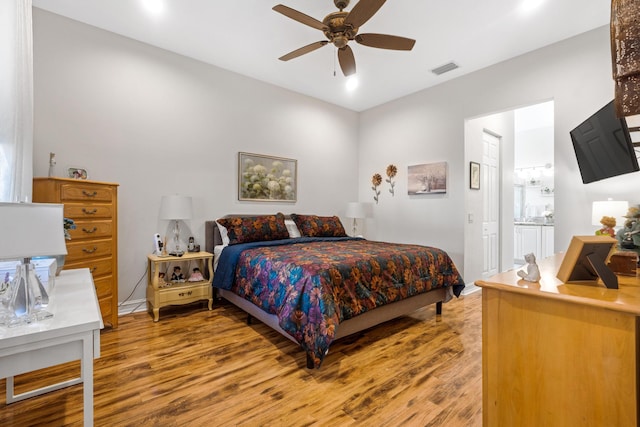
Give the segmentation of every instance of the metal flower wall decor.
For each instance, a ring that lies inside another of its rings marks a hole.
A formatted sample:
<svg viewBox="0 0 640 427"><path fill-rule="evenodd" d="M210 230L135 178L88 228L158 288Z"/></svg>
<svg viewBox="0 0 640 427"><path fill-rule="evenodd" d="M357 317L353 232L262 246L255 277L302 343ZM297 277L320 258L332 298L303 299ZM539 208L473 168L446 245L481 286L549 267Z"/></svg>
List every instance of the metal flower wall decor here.
<svg viewBox="0 0 640 427"><path fill-rule="evenodd" d="M395 181L393 181L393 179L397 174L398 169L395 165L391 164L387 166L386 170L386 174L388 178L385 181L390 184L389 192L390 192L393 197L395 195L395 191L394 189L395 185Z"/></svg>
<svg viewBox="0 0 640 427"><path fill-rule="evenodd" d="M371 181L372 183L372 187L371 187L374 192L374 199L376 203L377 204L379 200L380 190L377 188L381 185L382 181L382 177L379 173L375 173L372 177Z"/></svg>

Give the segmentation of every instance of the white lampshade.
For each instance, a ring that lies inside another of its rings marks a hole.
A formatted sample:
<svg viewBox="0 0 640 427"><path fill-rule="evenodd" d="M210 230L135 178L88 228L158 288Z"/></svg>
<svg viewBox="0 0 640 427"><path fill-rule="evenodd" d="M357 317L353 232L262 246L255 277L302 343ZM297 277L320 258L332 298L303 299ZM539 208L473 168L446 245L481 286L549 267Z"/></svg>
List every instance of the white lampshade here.
<svg viewBox="0 0 640 427"><path fill-rule="evenodd" d="M161 201L160 214L160 219L173 220L183 220L192 218L192 199L190 196L174 195L170 195L168 196L163 196Z"/></svg>
<svg viewBox="0 0 640 427"><path fill-rule="evenodd" d="M594 201L592 207L592 225L597 226L601 225L600 221L603 216L615 217L616 221L616 226L620 227L624 225L625 220L624 215L628 212L629 205L627 201L615 201L610 199L605 201Z"/></svg>
<svg viewBox="0 0 640 427"><path fill-rule="evenodd" d="M366 218L365 217L364 209L362 203L356 202L349 202L347 206L346 212L345 216L348 218L358 219L362 218Z"/></svg>
<svg viewBox="0 0 640 427"><path fill-rule="evenodd" d="M43 256L67 255L65 242L63 222L63 204L37 203L0 203L0 237L4 243L0 245L0 259L20 259Z"/></svg>

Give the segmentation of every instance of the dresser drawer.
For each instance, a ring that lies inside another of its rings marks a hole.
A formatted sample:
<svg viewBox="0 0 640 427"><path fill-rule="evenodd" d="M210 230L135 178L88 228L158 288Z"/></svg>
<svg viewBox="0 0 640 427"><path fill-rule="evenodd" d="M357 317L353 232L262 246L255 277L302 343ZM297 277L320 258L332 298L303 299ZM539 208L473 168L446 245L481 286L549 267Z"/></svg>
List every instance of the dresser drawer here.
<svg viewBox="0 0 640 427"><path fill-rule="evenodd" d="M114 193L112 187L108 186L83 184L79 182L77 183L62 184L60 188L60 199L62 202L75 201L88 201L111 202L114 197Z"/></svg>
<svg viewBox="0 0 640 427"><path fill-rule="evenodd" d="M106 258L94 259L89 260L70 263L65 262L64 269L89 268L94 278L94 282L99 277L109 275L111 275L113 270L113 262L111 257Z"/></svg>
<svg viewBox="0 0 640 427"><path fill-rule="evenodd" d="M75 222L76 228L68 231L72 241L76 239L95 239L111 237L114 233L113 226L113 222L110 220L105 220L85 221L79 220Z"/></svg>
<svg viewBox="0 0 640 427"><path fill-rule="evenodd" d="M96 291L98 299L108 297L112 295L113 281L113 276L106 276L94 279L94 284L96 288Z"/></svg>
<svg viewBox="0 0 640 427"><path fill-rule="evenodd" d="M72 240L67 242L67 250L68 254L65 261L71 263L97 258L112 256L112 241L108 240L74 241Z"/></svg>
<svg viewBox="0 0 640 427"><path fill-rule="evenodd" d="M112 312L112 298L110 297L105 297L107 298L103 298L99 299L99 303L101 314L103 319L103 323L107 323L111 324L111 320L110 319Z"/></svg>
<svg viewBox="0 0 640 427"><path fill-rule="evenodd" d="M64 216L76 220L90 220L94 218L105 218L110 219L115 217L115 206L108 204L104 204L74 203L64 204Z"/></svg>

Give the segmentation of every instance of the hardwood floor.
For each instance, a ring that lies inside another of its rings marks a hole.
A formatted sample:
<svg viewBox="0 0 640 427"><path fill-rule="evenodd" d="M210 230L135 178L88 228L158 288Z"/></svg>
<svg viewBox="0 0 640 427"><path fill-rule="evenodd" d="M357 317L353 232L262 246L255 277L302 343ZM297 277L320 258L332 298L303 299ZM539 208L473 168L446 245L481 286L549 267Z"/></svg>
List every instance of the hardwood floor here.
<svg viewBox="0 0 640 427"><path fill-rule="evenodd" d="M248 327L244 312L225 302L208 311L199 304L161 309L159 323L153 323L149 313L137 313L119 318L119 329L104 331L101 336L101 358L95 361L94 386L95 426L304 426L363 425L408 426L482 426L481 291L444 303L442 319L436 319L435 306L427 307L354 336L335 342L319 371L305 369L305 353L292 342L257 321ZM82 384L6 406L4 393L0 393L0 426L51 425L82 425ZM38 384L79 375L79 363L71 363L16 377L16 392L24 391L26 384ZM5 389L5 380L0 380L0 391Z"/></svg>

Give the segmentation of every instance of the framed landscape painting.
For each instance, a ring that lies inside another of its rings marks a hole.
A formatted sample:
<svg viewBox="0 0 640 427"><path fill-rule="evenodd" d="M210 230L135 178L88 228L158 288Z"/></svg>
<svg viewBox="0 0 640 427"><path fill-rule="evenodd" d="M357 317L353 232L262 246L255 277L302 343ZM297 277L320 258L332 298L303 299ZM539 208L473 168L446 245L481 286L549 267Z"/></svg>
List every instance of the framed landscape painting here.
<svg viewBox="0 0 640 427"><path fill-rule="evenodd" d="M433 194L446 193L447 189L447 162L437 162L439 163L422 164L418 165L408 166L408 195L414 195Z"/></svg>
<svg viewBox="0 0 640 427"><path fill-rule="evenodd" d="M297 198L297 160L251 153L239 152L238 157L238 200L245 201L295 202Z"/></svg>

